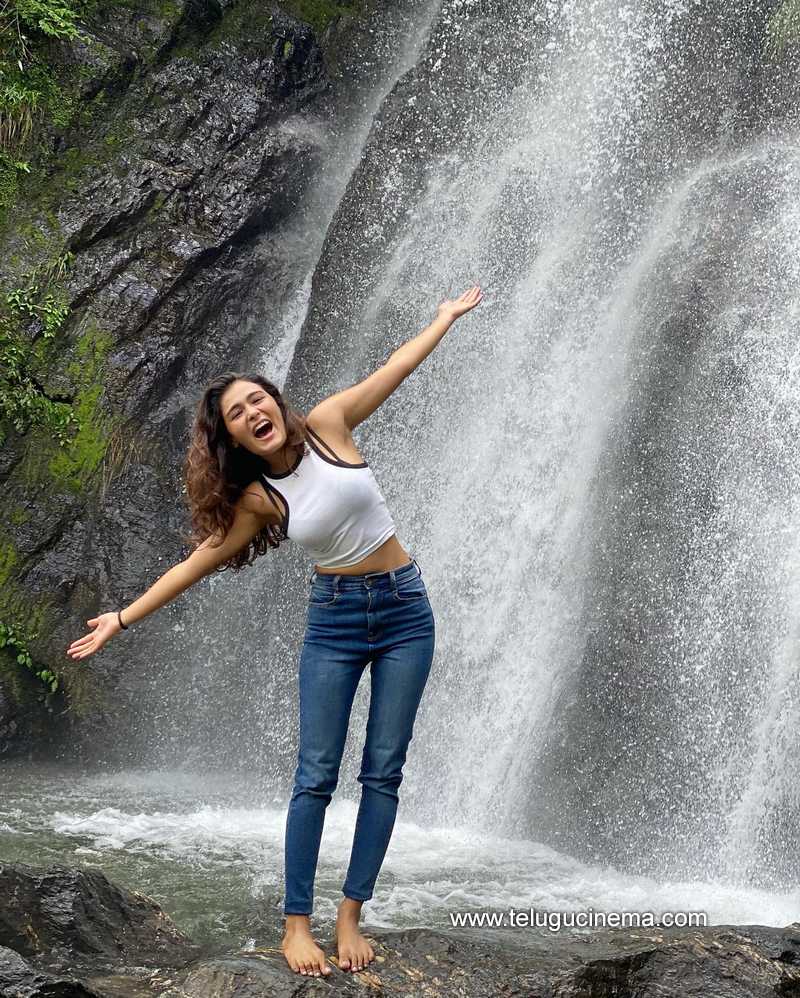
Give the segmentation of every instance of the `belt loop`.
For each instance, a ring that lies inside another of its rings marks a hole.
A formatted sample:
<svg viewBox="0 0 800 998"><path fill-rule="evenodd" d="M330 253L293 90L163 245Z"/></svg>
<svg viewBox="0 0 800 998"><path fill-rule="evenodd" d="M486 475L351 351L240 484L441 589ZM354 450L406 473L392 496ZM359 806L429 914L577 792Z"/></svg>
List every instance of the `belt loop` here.
<svg viewBox="0 0 800 998"><path fill-rule="evenodd" d="M339 592L339 582L342 577L340 574L334 576L333 582L334 592L337 593Z"/></svg>
<svg viewBox="0 0 800 998"><path fill-rule="evenodd" d="M423 576L422 575L422 571L416 559L417 558L412 558L412 560L417 570L418 576L419 577Z"/></svg>
<svg viewBox="0 0 800 998"><path fill-rule="evenodd" d="M389 574L391 587L393 592L396 593L397 591L397 586L395 570L389 570Z"/></svg>
<svg viewBox="0 0 800 998"><path fill-rule="evenodd" d="M309 584L313 585L317 578L317 574L316 570L313 570L311 575L308 580Z"/></svg>

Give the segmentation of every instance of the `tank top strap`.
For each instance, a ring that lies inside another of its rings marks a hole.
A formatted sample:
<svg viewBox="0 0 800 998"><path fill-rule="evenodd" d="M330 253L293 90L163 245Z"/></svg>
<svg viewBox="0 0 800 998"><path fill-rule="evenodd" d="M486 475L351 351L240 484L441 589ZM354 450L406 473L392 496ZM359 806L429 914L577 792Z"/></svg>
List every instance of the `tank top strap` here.
<svg viewBox="0 0 800 998"><path fill-rule="evenodd" d="M339 457L330 445L324 441L316 431L306 422L306 429L310 437L309 442L312 449L324 460L339 467L352 468L363 468L368 467L367 462L355 463L346 461Z"/></svg>
<svg viewBox="0 0 800 998"><path fill-rule="evenodd" d="M326 443L312 427L306 422L306 429L313 439L311 442L313 447L313 441L326 450L333 460L338 462L341 460L330 445ZM318 446L313 448L318 451Z"/></svg>
<svg viewBox="0 0 800 998"><path fill-rule="evenodd" d="M266 475L262 475L261 480L265 488L267 495L281 518L281 527L285 535L288 535L289 513L289 508L288 503L285 497L269 480Z"/></svg>

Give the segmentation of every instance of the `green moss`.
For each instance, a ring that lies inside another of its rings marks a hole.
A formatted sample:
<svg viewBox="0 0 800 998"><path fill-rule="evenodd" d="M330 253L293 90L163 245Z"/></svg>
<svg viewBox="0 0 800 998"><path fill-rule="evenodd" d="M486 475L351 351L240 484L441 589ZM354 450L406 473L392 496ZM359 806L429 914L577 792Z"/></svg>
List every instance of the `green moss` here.
<svg viewBox="0 0 800 998"><path fill-rule="evenodd" d="M8 521L12 524L18 526L28 522L31 514L24 506L15 506L8 512Z"/></svg>
<svg viewBox="0 0 800 998"><path fill-rule="evenodd" d="M173 55L197 61L204 47L220 47L226 43L246 51L251 51L261 56L270 54L274 41L272 16L266 4L250 4L240 1L230 5L225 11L223 17L201 38L186 37L173 49Z"/></svg>
<svg viewBox="0 0 800 998"><path fill-rule="evenodd" d="M25 221L30 225L35 224L34 219L49 218L57 228L55 212L68 194L81 190L90 171L108 167L110 162L125 145L129 137L126 124L119 124L97 139L64 149L55 162L45 161L35 166L28 175L18 178L18 205L31 205L32 211ZM17 227L17 219L13 223Z"/></svg>
<svg viewBox="0 0 800 998"><path fill-rule="evenodd" d="M763 54L769 58L778 58L786 46L800 41L800 0L784 0L772 14L768 22Z"/></svg>
<svg viewBox="0 0 800 998"><path fill-rule="evenodd" d="M0 612L4 617L23 614L25 610L25 603L15 583L20 561L19 554L11 537L5 531L0 531Z"/></svg>
<svg viewBox="0 0 800 998"><path fill-rule="evenodd" d="M0 537L0 590L6 589L11 582L15 568L17 564L17 553L14 545L8 538Z"/></svg>
<svg viewBox="0 0 800 998"><path fill-rule="evenodd" d="M11 537L5 531L0 531L0 618L8 625L13 625L19 633L32 640L45 620L47 613L45 605L34 603L19 585L18 579L21 566L21 558Z"/></svg>
<svg viewBox="0 0 800 998"><path fill-rule="evenodd" d="M64 78L59 103L52 106L31 132L31 137L17 148L5 151L0 147L0 235L7 235L32 218L34 213L53 215L66 194L80 189L89 169L106 167L122 148L129 148L132 126L124 114L112 114L109 96L102 90L89 101L79 101L78 96L85 67L58 70ZM59 131L68 141L73 131L92 127L95 134L90 139L84 138L55 153L46 132ZM3 115L0 101L0 121Z"/></svg>
<svg viewBox="0 0 800 998"><path fill-rule="evenodd" d="M282 0L281 6L294 16L310 25L318 35L322 34L332 21L344 14L358 13L360 9L360 3L356 0L352 2L330 2L330 0Z"/></svg>
<svg viewBox="0 0 800 998"><path fill-rule="evenodd" d="M10 648L0 649L0 687L11 702L19 706L24 706L35 701L35 689L39 684L26 669L20 668L15 656Z"/></svg>
<svg viewBox="0 0 800 998"><path fill-rule="evenodd" d="M50 474L57 484L74 492L83 492L103 460L108 444L108 436L103 424L103 418L99 406L101 391L100 386L95 386L81 394L73 410L78 420L79 429L66 446L54 454L48 465Z"/></svg>
<svg viewBox="0 0 800 998"><path fill-rule="evenodd" d="M67 444L53 453L48 464L49 473L56 485L73 492L84 492L90 485L106 454L113 426L101 407L106 357L113 344L113 339L92 325L77 342L75 352L77 359L68 365L67 370L73 382L79 386L72 409L78 426L77 431Z"/></svg>

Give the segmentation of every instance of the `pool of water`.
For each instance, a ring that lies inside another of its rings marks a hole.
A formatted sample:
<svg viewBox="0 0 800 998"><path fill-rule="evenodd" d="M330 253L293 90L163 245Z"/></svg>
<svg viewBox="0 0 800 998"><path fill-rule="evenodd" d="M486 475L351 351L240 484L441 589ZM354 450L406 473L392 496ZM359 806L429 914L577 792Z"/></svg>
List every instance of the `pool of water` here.
<svg viewBox="0 0 800 998"><path fill-rule="evenodd" d="M275 945L281 925L285 800L257 799L245 780L177 771L84 772L12 761L0 770L0 860L38 865L62 864L101 869L112 881L151 896L192 939L213 949ZM712 882L663 882L581 862L534 841L485 837L467 828L422 827L399 817L373 899L364 906L364 923L376 927L424 926L447 929L453 912L534 908L551 912L602 911L705 912L709 923L782 925L798 920L800 890L773 893ZM321 929L331 928L345 875L356 814L356 803L334 798L328 810L317 875L314 924Z"/></svg>

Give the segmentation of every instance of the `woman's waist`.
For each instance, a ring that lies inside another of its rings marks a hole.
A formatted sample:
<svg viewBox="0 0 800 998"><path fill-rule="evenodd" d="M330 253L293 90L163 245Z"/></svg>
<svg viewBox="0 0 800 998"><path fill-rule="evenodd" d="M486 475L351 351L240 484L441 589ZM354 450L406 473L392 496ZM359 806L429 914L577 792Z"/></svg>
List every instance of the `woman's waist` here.
<svg viewBox="0 0 800 998"><path fill-rule="evenodd" d="M353 564L342 567L315 564L314 569L319 578L336 575L354 577L386 573L392 570L397 570L407 564L411 559L410 555L399 542L393 527L391 535L381 542L370 552Z"/></svg>
<svg viewBox="0 0 800 998"><path fill-rule="evenodd" d="M312 585L333 591L384 589L394 588L395 584L411 577L421 576L422 572L416 560L412 557L411 560L395 568L383 571L373 571L362 573L346 573L343 569L339 574L333 570L322 573L315 570L309 580Z"/></svg>

